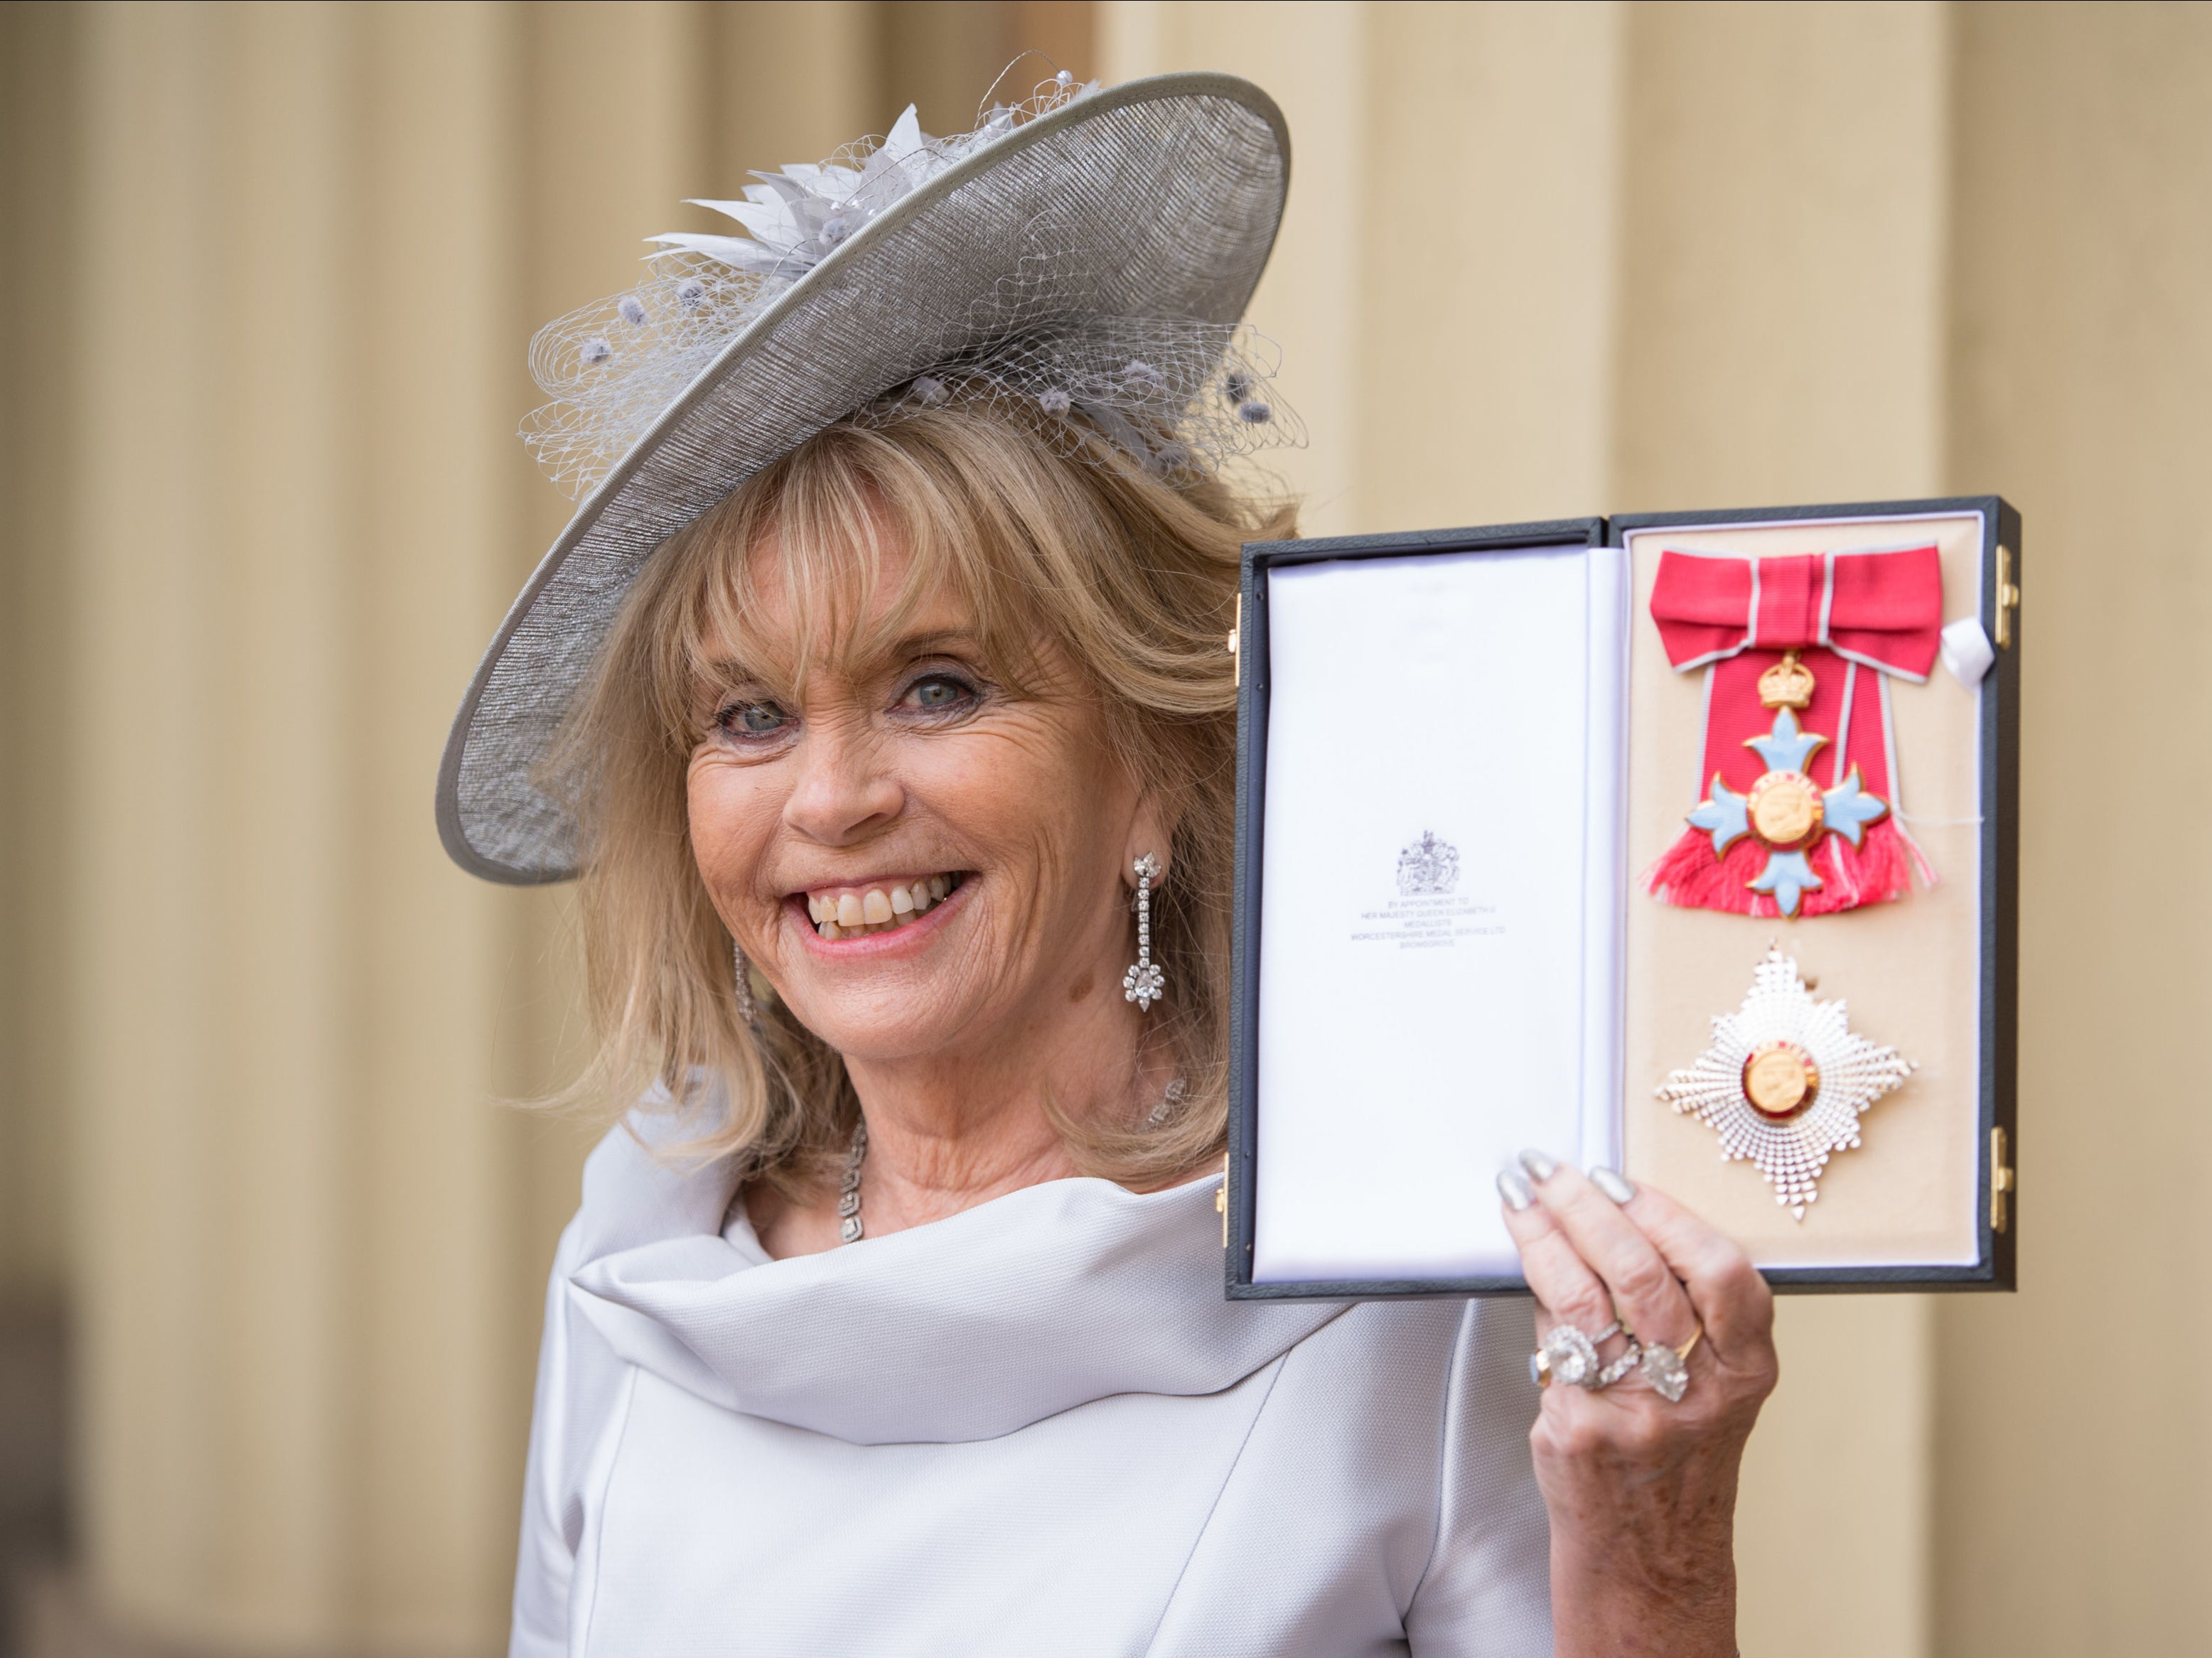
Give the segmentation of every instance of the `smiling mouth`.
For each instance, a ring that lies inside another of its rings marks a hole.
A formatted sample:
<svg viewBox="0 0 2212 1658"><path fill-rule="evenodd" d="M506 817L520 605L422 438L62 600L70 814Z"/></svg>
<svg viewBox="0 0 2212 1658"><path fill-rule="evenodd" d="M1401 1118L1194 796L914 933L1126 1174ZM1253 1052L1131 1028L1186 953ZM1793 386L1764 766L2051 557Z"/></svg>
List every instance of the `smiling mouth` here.
<svg viewBox="0 0 2212 1658"><path fill-rule="evenodd" d="M811 918L821 939L827 941L889 932L913 922L950 896L966 880L965 872L957 872L916 878L902 884L877 884L804 895Z"/></svg>

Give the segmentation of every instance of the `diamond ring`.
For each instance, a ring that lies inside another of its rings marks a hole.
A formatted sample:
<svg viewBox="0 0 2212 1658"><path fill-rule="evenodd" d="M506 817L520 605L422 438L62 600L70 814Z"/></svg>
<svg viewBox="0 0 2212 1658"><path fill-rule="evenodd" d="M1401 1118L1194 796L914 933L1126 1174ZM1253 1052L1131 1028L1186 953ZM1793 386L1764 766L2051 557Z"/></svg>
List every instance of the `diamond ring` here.
<svg viewBox="0 0 2212 1658"><path fill-rule="evenodd" d="M1589 1334L1565 1323L1557 1324L1547 1333L1528 1362L1531 1382L1542 1388L1554 1382L1595 1389L1619 1378L1604 1374L1613 1367L1601 1365L1597 1351L1598 1345L1622 1330L1617 1320L1595 1334Z"/></svg>
<svg viewBox="0 0 2212 1658"><path fill-rule="evenodd" d="M1644 1380L1668 1403L1678 1403L1684 1396L1688 1387L1687 1358L1703 1336L1701 1324L1679 1350L1659 1342L1643 1345L1638 1363Z"/></svg>

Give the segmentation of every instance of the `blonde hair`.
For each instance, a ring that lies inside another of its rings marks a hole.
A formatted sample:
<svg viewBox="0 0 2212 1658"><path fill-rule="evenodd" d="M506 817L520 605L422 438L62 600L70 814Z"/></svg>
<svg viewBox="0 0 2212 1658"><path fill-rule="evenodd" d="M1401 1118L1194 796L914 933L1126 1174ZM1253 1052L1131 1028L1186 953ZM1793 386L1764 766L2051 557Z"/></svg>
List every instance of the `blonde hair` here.
<svg viewBox="0 0 2212 1658"><path fill-rule="evenodd" d="M648 560L565 725L550 772L584 827L580 914L599 1060L572 1095L626 1103L649 1081L693 1110L721 1101L690 1146L794 1195L823 1179L848 1139L858 1106L841 1058L756 982L757 1021L747 1026L733 995L732 941L700 881L688 837L685 770L709 719L719 665L732 655L752 665L799 653L757 634L756 595L765 575L787 599L799 639L835 638L855 653L896 629L923 595L948 585L970 604L988 666L1018 695L1053 662L1066 665L1098 702L1114 752L1173 823L1170 875L1153 901L1152 939L1170 991L1146 1017L1146 1042L1184 1082L1180 1100L1129 1122L1056 1121L1079 1169L1139 1187L1174 1178L1219 1151L1225 1127L1235 753L1232 665L1226 650L1243 541L1295 533L1291 507L1247 501L1212 478L1168 482L1108 458L1059 453L1054 433L957 402L882 428L832 425L742 485ZM909 553L899 592L879 594L886 546Z"/></svg>

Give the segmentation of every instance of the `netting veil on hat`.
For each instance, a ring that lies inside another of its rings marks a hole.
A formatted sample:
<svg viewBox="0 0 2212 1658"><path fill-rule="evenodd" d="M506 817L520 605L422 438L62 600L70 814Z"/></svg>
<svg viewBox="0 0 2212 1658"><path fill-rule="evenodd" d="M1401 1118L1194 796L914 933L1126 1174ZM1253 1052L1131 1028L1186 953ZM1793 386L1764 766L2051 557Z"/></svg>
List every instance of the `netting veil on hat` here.
<svg viewBox="0 0 2212 1658"><path fill-rule="evenodd" d="M453 722L438 782L438 827L449 855L470 872L510 884L563 880L574 873L576 826L532 778L640 567L655 548L761 468L839 419L882 424L947 401L1018 401L1066 453L1172 477L1303 437L1271 386L1273 349L1238 322L1273 244L1288 181L1288 137L1279 110L1259 88L1225 75L1156 76L1103 91L1050 82L1026 106L993 109L972 132L942 140L922 135L910 109L881 143L759 178L739 201L701 203L738 222L748 237L669 233L635 288L551 322L532 344L532 370L551 400L526 421L522 434L545 470L583 502L503 622Z"/></svg>

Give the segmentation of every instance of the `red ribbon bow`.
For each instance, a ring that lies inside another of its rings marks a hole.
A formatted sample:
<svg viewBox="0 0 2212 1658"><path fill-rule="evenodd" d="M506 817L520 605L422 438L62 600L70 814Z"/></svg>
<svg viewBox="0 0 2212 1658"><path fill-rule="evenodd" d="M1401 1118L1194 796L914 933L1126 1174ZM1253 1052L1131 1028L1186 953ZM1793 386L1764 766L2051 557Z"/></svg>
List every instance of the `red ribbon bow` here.
<svg viewBox="0 0 2212 1658"><path fill-rule="evenodd" d="M1671 664L1680 671L1757 649L1769 653L1759 672L1784 649L1797 648L1818 677L1815 647L1844 659L1924 682L1939 653L1941 624L1941 565L1933 544L1897 550L1779 556L1754 559L1707 556L1668 550L1662 553L1650 607Z"/></svg>
<svg viewBox="0 0 2212 1658"><path fill-rule="evenodd" d="M1711 666L1699 795L1716 776L1737 793L1747 793L1766 768L1747 739L1768 734L1775 718L1759 696L1759 679L1788 650L1795 650L1815 682L1811 701L1796 716L1802 726L1828 739L1806 766L1822 787L1840 786L1855 766L1867 792L1895 804L1887 677L1924 682L1939 653L1942 582L1938 550L1931 544L1896 550L1747 558L1662 551L1649 606L1669 661L1677 671ZM1692 829L1651 868L1645 884L1666 902L1758 914L1778 914L1772 900L1745 886L1764 865L1765 852L1747 840L1716 857L1710 839ZM1905 892L1908 858L1933 876L1892 817L1869 828L1856 850L1835 835L1824 837L1815 856L1825 884L1804 897L1802 914L1826 913ZM1869 699L1861 669L1871 671L1875 695Z"/></svg>

